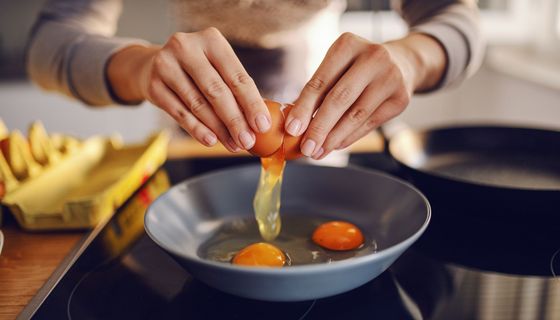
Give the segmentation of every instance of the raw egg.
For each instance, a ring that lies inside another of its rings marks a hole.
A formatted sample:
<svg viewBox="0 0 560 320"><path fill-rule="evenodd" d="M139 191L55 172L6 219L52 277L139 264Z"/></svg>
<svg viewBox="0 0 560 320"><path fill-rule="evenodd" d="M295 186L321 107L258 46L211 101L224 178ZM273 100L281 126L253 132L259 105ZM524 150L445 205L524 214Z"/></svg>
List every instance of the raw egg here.
<svg viewBox="0 0 560 320"><path fill-rule="evenodd" d="M262 242L259 242L248 246L239 251L233 258L232 263L237 265L267 267L283 267L286 261L286 258L283 252L276 247L270 244Z"/></svg>
<svg viewBox="0 0 560 320"><path fill-rule="evenodd" d="M350 223L342 221L332 221L322 224L316 228L312 236L313 242L324 248L337 251L352 250L358 248L364 243L364 236L358 227Z"/></svg>
<svg viewBox="0 0 560 320"><path fill-rule="evenodd" d="M284 129L285 119L293 106L292 104L282 105L281 103L265 99L264 101L268 108L271 116L271 129L265 133L255 133L256 139L255 145L248 151L251 153L262 158L269 157L279 151L283 151L285 155L285 160L291 160L301 157L300 146L302 136L294 137L286 133Z"/></svg>

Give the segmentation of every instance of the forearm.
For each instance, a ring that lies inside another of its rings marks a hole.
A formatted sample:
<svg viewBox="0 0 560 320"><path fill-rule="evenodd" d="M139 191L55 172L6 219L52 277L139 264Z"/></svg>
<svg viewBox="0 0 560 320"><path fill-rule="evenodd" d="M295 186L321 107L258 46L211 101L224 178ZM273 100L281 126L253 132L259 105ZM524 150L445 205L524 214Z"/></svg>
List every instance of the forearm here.
<svg viewBox="0 0 560 320"><path fill-rule="evenodd" d="M134 45L122 49L114 54L108 62L106 71L108 84L116 98L125 103L135 103L145 99L146 95L145 88L147 88L147 84L142 82L150 78L146 75L151 69L151 65L153 57L160 48L159 46L153 46L147 47Z"/></svg>
<svg viewBox="0 0 560 320"><path fill-rule="evenodd" d="M445 51L440 42L428 35L416 33L412 33L404 38L386 43L386 47L401 67L404 77L411 78L409 92L418 92L427 91L438 86L444 76L447 64L447 59Z"/></svg>
<svg viewBox="0 0 560 320"><path fill-rule="evenodd" d="M27 71L31 80L38 85L47 90L57 91L80 100L88 105L103 106L117 103L110 94L105 73L108 60L115 52L132 45L149 45L145 41L138 39L123 38L113 37L121 10L121 0L52 0L47 2L41 11L29 39L26 56Z"/></svg>
<svg viewBox="0 0 560 320"><path fill-rule="evenodd" d="M484 47L479 28L476 0L436 0L432 1L410 0L397 0L395 9L399 11L409 26L411 34L422 34L430 37L438 42L443 50L446 60L445 70L439 82L433 87L421 88L417 91L427 91L455 85L474 73L481 64Z"/></svg>

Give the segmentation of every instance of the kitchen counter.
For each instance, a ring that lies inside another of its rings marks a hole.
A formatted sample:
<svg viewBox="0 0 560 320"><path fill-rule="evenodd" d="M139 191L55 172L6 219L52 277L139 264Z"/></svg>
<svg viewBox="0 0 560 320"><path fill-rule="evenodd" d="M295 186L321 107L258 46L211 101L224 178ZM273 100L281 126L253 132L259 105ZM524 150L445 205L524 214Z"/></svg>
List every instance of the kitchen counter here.
<svg viewBox="0 0 560 320"><path fill-rule="evenodd" d="M37 233L27 232L20 229L12 218L7 218L1 228L5 239L4 247L0 255L0 319L14 319L44 285L51 275L64 260L72 257L71 252L77 248L88 232L84 231L54 232L43 232ZM190 139L179 139L171 142L168 151L168 159L198 158L202 159L211 158L227 158L233 155L221 146L210 148L203 147L195 141ZM349 150L353 153L378 152L383 149L383 142L378 135L372 134L355 143ZM180 167L179 170L172 169L176 174L174 178L180 179ZM247 156L247 153L241 153L235 156Z"/></svg>
<svg viewBox="0 0 560 320"><path fill-rule="evenodd" d="M0 319L14 319L43 285L56 268L86 233L85 231L79 231L56 233L31 233L21 230L12 219L8 219L2 227L5 241L0 258Z"/></svg>

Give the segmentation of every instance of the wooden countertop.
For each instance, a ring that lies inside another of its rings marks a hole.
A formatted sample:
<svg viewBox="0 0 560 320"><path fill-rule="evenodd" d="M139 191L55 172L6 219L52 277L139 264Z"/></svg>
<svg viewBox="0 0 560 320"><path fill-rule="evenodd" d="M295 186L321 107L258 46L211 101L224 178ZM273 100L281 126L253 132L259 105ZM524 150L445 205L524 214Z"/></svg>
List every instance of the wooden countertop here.
<svg viewBox="0 0 560 320"><path fill-rule="evenodd" d="M1 229L4 234L4 246L0 255L0 319L14 319L44 284L56 268L86 233L85 231L68 232L32 233L21 230L12 219L7 219ZM210 148L205 147L190 139L172 140L169 146L168 156L170 159L239 156L247 156L249 153L231 154L221 146ZM380 152L383 148L383 142L379 135L373 134L364 138L352 145L350 152L360 153L367 152Z"/></svg>
<svg viewBox="0 0 560 320"><path fill-rule="evenodd" d="M10 219L1 229L4 235L4 245L0 257L0 319L14 319L43 285L63 259L83 236L86 232L40 233L31 233L21 230L14 221Z"/></svg>

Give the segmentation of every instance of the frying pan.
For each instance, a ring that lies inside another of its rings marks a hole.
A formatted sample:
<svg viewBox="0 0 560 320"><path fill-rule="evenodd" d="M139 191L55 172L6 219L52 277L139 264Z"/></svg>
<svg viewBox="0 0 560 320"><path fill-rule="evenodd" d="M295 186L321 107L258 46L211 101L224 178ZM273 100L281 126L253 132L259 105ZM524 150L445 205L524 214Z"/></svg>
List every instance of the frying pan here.
<svg viewBox="0 0 560 320"><path fill-rule="evenodd" d="M289 163L285 169L282 193L282 214L295 213L349 221L359 226L367 238L374 238L379 249L372 253L326 264L305 265L276 268L244 267L202 259L198 252L202 245L225 224L235 219L253 217L252 202L261 166L253 165L218 171L187 180L175 186L156 200L148 209L145 218L145 228L151 239L172 256L196 278L212 287L237 296L261 300L278 301L296 301L322 298L354 289L376 277L388 268L425 231L430 219L430 206L426 198L408 183L376 171L353 168L335 168Z"/></svg>
<svg viewBox="0 0 560 320"><path fill-rule="evenodd" d="M494 217L518 217L556 215L560 204L560 132L550 130L500 126L460 126L417 131L406 129L396 133L389 140L387 149L416 187L424 192L435 208L442 208Z"/></svg>

